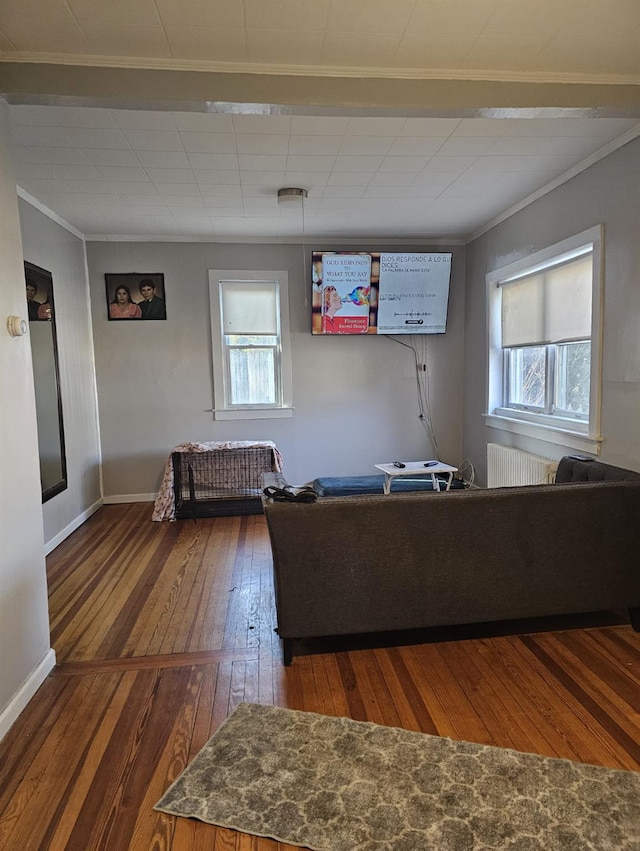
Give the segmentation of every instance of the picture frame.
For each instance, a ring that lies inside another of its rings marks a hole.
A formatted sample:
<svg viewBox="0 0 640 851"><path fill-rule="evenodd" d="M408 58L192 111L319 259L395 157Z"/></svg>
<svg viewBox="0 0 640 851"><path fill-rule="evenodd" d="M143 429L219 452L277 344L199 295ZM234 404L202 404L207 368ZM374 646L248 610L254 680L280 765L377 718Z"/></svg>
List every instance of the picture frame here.
<svg viewBox="0 0 640 851"><path fill-rule="evenodd" d="M167 316L166 307L166 293L163 273L105 273L105 280L108 321L137 320L147 321L152 320L166 320Z"/></svg>

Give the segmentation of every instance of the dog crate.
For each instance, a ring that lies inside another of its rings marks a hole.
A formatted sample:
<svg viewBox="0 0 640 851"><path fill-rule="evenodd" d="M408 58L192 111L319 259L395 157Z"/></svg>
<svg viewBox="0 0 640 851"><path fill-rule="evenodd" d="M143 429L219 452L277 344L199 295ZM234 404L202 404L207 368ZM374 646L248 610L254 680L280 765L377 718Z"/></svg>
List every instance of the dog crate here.
<svg viewBox="0 0 640 851"><path fill-rule="evenodd" d="M258 446L237 448L214 448L206 451L192 452L186 451L172 452L173 479L176 519L194 519L204 517L257 514L262 513L261 492L261 474L278 470L275 450L269 447Z"/></svg>

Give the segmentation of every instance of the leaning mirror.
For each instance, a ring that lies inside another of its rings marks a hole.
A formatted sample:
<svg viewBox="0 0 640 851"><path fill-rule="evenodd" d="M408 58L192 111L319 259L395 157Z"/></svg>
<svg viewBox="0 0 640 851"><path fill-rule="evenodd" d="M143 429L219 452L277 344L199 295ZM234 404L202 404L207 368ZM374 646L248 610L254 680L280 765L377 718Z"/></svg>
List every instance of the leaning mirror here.
<svg viewBox="0 0 640 851"><path fill-rule="evenodd" d="M67 488L67 477L62 409L60 387L53 284L51 272L25 261L26 293L34 377L42 499L45 502Z"/></svg>

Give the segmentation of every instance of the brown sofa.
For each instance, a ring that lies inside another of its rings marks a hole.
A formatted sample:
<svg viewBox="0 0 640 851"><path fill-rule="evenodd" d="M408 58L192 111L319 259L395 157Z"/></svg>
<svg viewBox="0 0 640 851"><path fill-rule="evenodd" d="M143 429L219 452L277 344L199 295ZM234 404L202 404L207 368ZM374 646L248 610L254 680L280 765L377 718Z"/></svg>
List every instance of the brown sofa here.
<svg viewBox="0 0 640 851"><path fill-rule="evenodd" d="M277 608L277 630L284 643L285 664L291 664L296 639L466 624L553 615L628 609L633 627L640 632L640 561L636 539L640 525L640 473L567 455L559 462L556 484L482 490L320 498L312 504L262 498L272 546ZM284 485L282 479L266 473L263 484Z"/></svg>

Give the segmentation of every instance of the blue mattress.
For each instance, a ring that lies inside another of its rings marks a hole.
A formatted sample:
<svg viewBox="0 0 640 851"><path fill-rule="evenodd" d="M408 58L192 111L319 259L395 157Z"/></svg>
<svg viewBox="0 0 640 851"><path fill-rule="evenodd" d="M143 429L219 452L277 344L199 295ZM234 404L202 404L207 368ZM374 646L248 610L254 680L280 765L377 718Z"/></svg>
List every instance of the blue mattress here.
<svg viewBox="0 0 640 851"><path fill-rule="evenodd" d="M383 493L384 474L365 476L323 477L313 480L312 487L319 496L347 496L367 494ZM433 489L431 476L423 476L394 477L391 486L391 492L431 491ZM451 485L451 489L459 489L465 487L462 481L454 479ZM440 477L442 491L446 486L446 477Z"/></svg>

